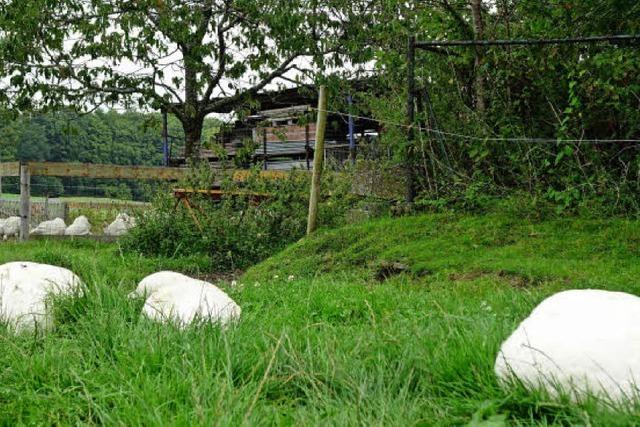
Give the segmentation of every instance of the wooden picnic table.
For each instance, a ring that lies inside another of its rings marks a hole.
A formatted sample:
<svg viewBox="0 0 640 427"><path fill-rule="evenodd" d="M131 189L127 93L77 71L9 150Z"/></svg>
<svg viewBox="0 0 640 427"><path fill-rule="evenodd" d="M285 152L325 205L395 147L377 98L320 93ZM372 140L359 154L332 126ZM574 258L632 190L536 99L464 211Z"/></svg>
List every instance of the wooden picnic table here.
<svg viewBox="0 0 640 427"><path fill-rule="evenodd" d="M205 189L189 189L177 188L173 190L173 194L176 199L174 210L181 202L188 211L200 231L202 231L202 226L193 209L194 206L190 200L194 195L200 195L216 201L222 200L223 197L227 196L240 196L249 197L250 203L256 205L260 203L270 196L268 193L260 193L244 190L239 190L227 191L219 188ZM204 210L200 206L196 206L199 211L204 214Z"/></svg>

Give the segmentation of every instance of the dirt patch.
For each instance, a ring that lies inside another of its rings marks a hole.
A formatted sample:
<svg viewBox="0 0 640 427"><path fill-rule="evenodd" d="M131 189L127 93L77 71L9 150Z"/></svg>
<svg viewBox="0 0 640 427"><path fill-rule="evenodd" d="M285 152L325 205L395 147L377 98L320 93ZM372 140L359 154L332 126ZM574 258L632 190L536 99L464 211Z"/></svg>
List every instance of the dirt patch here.
<svg viewBox="0 0 640 427"><path fill-rule="evenodd" d="M376 267L375 272L375 277L377 281L381 282L385 281L391 277L404 273L408 273L411 271L409 266L405 264L398 262L381 261Z"/></svg>
<svg viewBox="0 0 640 427"><path fill-rule="evenodd" d="M449 280L454 281L471 281L476 280L482 277L490 275L492 273L481 271L470 271L472 272L457 273L453 273L448 276Z"/></svg>
<svg viewBox="0 0 640 427"><path fill-rule="evenodd" d="M517 273L501 270L497 272L497 277L507 282L510 286L518 288L528 288L537 286L541 284L542 280L540 279L522 275Z"/></svg>
<svg viewBox="0 0 640 427"><path fill-rule="evenodd" d="M473 271L460 273L454 273L448 276L450 281L472 281L484 278L488 278L503 282L515 288L529 288L537 286L541 284L543 280L538 278L523 275L519 273L504 270L492 271L477 270Z"/></svg>

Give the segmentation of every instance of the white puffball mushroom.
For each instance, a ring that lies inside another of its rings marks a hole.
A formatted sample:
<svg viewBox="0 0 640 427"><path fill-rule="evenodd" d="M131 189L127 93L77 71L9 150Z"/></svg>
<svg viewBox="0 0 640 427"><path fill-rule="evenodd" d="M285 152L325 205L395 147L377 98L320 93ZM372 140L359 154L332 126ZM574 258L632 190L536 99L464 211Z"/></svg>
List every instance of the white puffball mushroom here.
<svg viewBox="0 0 640 427"><path fill-rule="evenodd" d="M515 377L528 387L543 387L553 396L557 396L559 389L568 394L576 401L587 392L615 402L623 402L637 397L640 383L640 298L626 293L597 290L571 290L558 293L541 302L501 346L495 365L495 371L499 379L504 384Z"/></svg>
<svg viewBox="0 0 640 427"><path fill-rule="evenodd" d="M64 235L66 229L66 225L63 219L59 218L55 218L54 220L46 221L41 222L37 227L30 232L30 234L35 235Z"/></svg>
<svg viewBox="0 0 640 427"><path fill-rule="evenodd" d="M3 236L5 239L9 237L18 236L20 231L21 218L17 216L13 216L6 219L3 224L2 228L3 232Z"/></svg>
<svg viewBox="0 0 640 427"><path fill-rule="evenodd" d="M153 320L163 322L172 322L182 327L188 326L196 320L200 320L224 325L240 317L241 309L226 293L211 283L191 278L180 273L164 271L149 275L141 281L136 289L128 296L146 296L146 300L142 311L145 316Z"/></svg>
<svg viewBox="0 0 640 427"><path fill-rule="evenodd" d="M114 236L118 237L127 234L129 230L135 226L136 224L135 218L131 217L125 213L121 213L117 215L115 220L104 229L104 234L108 236Z"/></svg>
<svg viewBox="0 0 640 427"><path fill-rule="evenodd" d="M64 234L70 236L84 236L91 235L91 225L87 217L83 215L77 217L70 226L66 228Z"/></svg>
<svg viewBox="0 0 640 427"><path fill-rule="evenodd" d="M8 323L9 327L18 331L33 329L37 326L46 328L51 322L50 310L47 303L50 296L69 296L82 294L82 284L79 278L71 271L60 267L29 262L11 262L0 266L0 319Z"/></svg>

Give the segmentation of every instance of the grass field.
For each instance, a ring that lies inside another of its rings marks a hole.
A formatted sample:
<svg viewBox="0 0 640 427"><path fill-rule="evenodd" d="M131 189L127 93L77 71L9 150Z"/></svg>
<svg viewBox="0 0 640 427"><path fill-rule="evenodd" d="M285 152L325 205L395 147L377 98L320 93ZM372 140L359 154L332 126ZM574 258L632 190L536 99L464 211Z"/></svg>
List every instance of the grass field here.
<svg viewBox="0 0 640 427"><path fill-rule="evenodd" d="M475 425L538 424L627 425L640 423L640 407L611 408L592 399L577 404L549 399L544 393L501 389L493 376L493 365L499 345L538 302L560 289L589 287L619 290L640 294L640 222L624 220L603 221L571 219L533 223L503 216L431 215L365 223L338 230L326 231L294 245L245 273L234 288L221 284L242 307L244 316L238 326L223 331L206 325L182 331L146 322L138 316L142 302L127 300L126 295L145 274L163 269L181 270L194 275L205 275L216 269L205 258L177 259L149 259L121 253L118 246L89 242L60 242L0 243L0 261L31 260L72 268L88 284L89 292L81 300L60 302L56 309L56 328L48 334L15 336L0 331L0 425L31 424L208 425ZM393 262L404 263L409 269L396 275L388 265Z"/></svg>

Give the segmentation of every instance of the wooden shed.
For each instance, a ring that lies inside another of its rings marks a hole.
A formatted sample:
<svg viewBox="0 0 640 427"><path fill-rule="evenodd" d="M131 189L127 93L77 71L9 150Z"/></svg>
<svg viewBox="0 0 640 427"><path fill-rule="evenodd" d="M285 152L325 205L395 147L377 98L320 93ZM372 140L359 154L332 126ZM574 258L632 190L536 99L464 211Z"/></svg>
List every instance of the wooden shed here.
<svg viewBox="0 0 640 427"><path fill-rule="evenodd" d="M257 95L255 101L259 107L255 108L242 118L222 129L217 139L231 160L241 155L252 164L261 163L264 169L288 170L293 168L306 169L310 168L313 155L316 128L314 107L317 103L317 95L313 89L305 88L290 88L275 92L267 92ZM366 119L350 117L346 114L330 112L328 117L325 141L327 161L344 161L354 154L357 143L357 135L362 135L366 132L377 132L375 122ZM213 164L221 160L211 151L203 150L201 156ZM172 164L185 163L183 158L174 158Z"/></svg>

